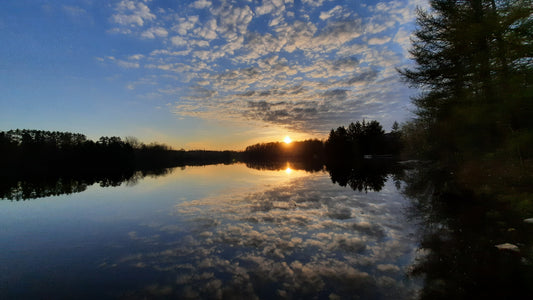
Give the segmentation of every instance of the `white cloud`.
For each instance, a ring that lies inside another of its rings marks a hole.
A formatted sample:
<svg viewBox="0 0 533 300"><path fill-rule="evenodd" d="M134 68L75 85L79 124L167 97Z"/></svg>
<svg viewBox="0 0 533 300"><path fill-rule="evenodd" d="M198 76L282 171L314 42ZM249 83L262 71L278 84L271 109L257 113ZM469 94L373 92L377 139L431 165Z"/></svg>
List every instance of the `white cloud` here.
<svg viewBox="0 0 533 300"><path fill-rule="evenodd" d="M410 11L419 0L407 2L397 1L360 6L372 14L358 13L359 4L341 6L321 0L302 0L302 5L294 6L293 1L273 0L240 2L199 0L188 4L182 4L173 9L157 7L161 3L124 0L117 5L112 19L120 25L110 31L131 34L151 41L155 46L145 54L144 67L154 72L158 70L179 73L177 85L189 85L189 92L176 94L180 101L174 109L177 114L233 122L250 122L300 130L306 129L322 133L346 120L384 116L388 106L398 111L409 101L408 92L398 80L395 68L402 62L408 47L408 25L396 28L411 21L414 15ZM210 93L202 93L198 98L195 89L200 86ZM128 58L135 63L141 59ZM125 61L128 56L117 56Z"/></svg>
<svg viewBox="0 0 533 300"><path fill-rule="evenodd" d="M369 45L382 45L387 43L392 39L389 37L383 37L379 38L375 37L368 40L368 42Z"/></svg>
<svg viewBox="0 0 533 300"><path fill-rule="evenodd" d="M171 51L164 49L160 49L156 50L153 50L150 54L150 56L156 56L160 55L171 56L185 56L187 55L192 51L190 50L175 51Z"/></svg>
<svg viewBox="0 0 533 300"><path fill-rule="evenodd" d="M129 56L129 59L132 60L139 60L145 57L143 56L145 55L139 54L135 54L137 55L133 55Z"/></svg>
<svg viewBox="0 0 533 300"><path fill-rule="evenodd" d="M157 18L150 10L147 5L141 2L130 0L123 0L116 6L116 14L112 15L112 21L121 25L139 26L143 26L146 21L151 21Z"/></svg>
<svg viewBox="0 0 533 300"><path fill-rule="evenodd" d="M322 20L326 20L337 14L341 13L343 9L342 6L338 5L326 12L324 11L321 12L319 18Z"/></svg>
<svg viewBox="0 0 533 300"><path fill-rule="evenodd" d="M403 50L403 54L405 58L409 56L408 52L411 47L411 32L408 31L404 28L400 28L394 37L393 41L401 46Z"/></svg>
<svg viewBox="0 0 533 300"><path fill-rule="evenodd" d="M234 34L246 34L249 23L253 20L253 12L249 6L240 7L236 7L226 4L212 10L213 15L216 16L218 25L219 25L218 30L220 33L226 36L231 36Z"/></svg>
<svg viewBox="0 0 533 300"><path fill-rule="evenodd" d="M263 0L261 6L257 7L256 7L255 11L257 15L263 15L272 13L277 14L281 14L285 9L285 3L281 0Z"/></svg>
<svg viewBox="0 0 533 300"><path fill-rule="evenodd" d="M117 60L116 62L118 66L125 68L139 68L140 66L140 64L136 62L130 62L121 60Z"/></svg>
<svg viewBox="0 0 533 300"><path fill-rule="evenodd" d="M87 12L85 9L75 6L64 5L62 8L69 16L74 17L79 17L87 14Z"/></svg>
<svg viewBox="0 0 533 300"><path fill-rule="evenodd" d="M203 27L199 27L194 30L194 32L198 37L209 40L213 40L213 39L217 38L217 32L216 34L217 28L217 23L215 19L210 19Z"/></svg>
<svg viewBox="0 0 533 300"><path fill-rule="evenodd" d="M210 1L206 0L198 0L191 4L192 7L199 9L207 8L211 6L213 4Z"/></svg>
<svg viewBox="0 0 533 300"><path fill-rule="evenodd" d="M181 35L186 35L189 31L193 29L199 20L199 16L195 15L191 16L187 17L189 18L179 18L178 20L178 24L174 25L172 28L173 30L178 32Z"/></svg>
<svg viewBox="0 0 533 300"><path fill-rule="evenodd" d="M328 1L326 0L302 0L302 3L315 7L319 7L322 6L325 1Z"/></svg>
<svg viewBox="0 0 533 300"><path fill-rule="evenodd" d="M175 36L171 38L171 43L176 46L183 46L187 45L187 40L180 36Z"/></svg>
<svg viewBox="0 0 533 300"><path fill-rule="evenodd" d="M328 23L320 35L312 41L319 45L327 51L330 51L362 35L362 22L359 18L347 21L340 21Z"/></svg>
<svg viewBox="0 0 533 300"><path fill-rule="evenodd" d="M152 27L142 33L141 36L145 38L153 39L157 37L165 37L168 35L168 31L164 28L160 27Z"/></svg>

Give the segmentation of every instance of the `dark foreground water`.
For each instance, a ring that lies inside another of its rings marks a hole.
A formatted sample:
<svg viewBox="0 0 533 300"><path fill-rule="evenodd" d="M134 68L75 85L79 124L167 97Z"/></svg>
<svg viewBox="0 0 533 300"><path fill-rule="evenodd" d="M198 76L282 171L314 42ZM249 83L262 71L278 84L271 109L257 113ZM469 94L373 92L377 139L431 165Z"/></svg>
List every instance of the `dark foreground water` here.
<svg viewBox="0 0 533 300"><path fill-rule="evenodd" d="M307 172L293 166L249 168L243 164L180 168L146 177L134 176L116 187L120 181L95 183L67 179L41 187L27 183L10 189L12 200L0 200L0 299L272 299L276 298L309 299L403 299L468 298L485 295L521 295L524 287L531 286L531 264L526 251L532 246L521 235L530 225L518 218L515 225L503 222L504 217L494 215L493 208L470 210L452 202L455 212L423 198L435 198L436 192L430 189L425 176L418 176L412 171L403 174L407 184L385 169L373 174L354 168ZM506 243L514 245L519 249L501 249L495 246Z"/></svg>

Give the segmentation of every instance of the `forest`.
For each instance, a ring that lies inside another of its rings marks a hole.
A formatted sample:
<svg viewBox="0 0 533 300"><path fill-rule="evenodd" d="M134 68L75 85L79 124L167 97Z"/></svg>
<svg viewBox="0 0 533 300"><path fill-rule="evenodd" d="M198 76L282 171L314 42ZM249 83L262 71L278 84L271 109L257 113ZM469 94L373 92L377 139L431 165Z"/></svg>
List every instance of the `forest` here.
<svg viewBox="0 0 533 300"><path fill-rule="evenodd" d="M375 120L368 122L364 120L350 123L347 128L341 126L336 129L332 129L327 140L323 141L315 139L293 142L289 144L280 142L261 143L249 146L245 150L243 154L244 159L250 161L300 161L325 163L338 162L342 163L360 160L364 158L381 157L388 157L398 159L402 148L401 132L398 123L395 122L391 132L385 133L380 123Z"/></svg>
<svg viewBox="0 0 533 300"><path fill-rule="evenodd" d="M163 144L153 143L147 145L132 137L128 137L123 140L119 137L102 137L96 141L89 140L84 134L65 132L19 129L0 133L0 169L8 175L18 174L77 173L93 173L113 171L127 171L153 169L189 165L198 165L218 163L231 163L237 153L231 151L175 150Z"/></svg>
<svg viewBox="0 0 533 300"><path fill-rule="evenodd" d="M452 169L459 181L466 185L489 188L494 193L498 187L506 190L511 189L528 190L532 178L533 138L533 35L533 6L530 0L486 0L456 1L439 0L430 2L432 8L428 11L418 10L417 27L410 52L416 62L413 67L399 70L405 81L422 92L412 100L416 108L414 118L401 127L405 155L431 160Z"/></svg>
<svg viewBox="0 0 533 300"><path fill-rule="evenodd" d="M414 265L409 275L422 277L425 283L419 299L523 298L531 292L533 246L531 225L527 221L533 214L533 60L533 3L529 0L476 0L466 1L432 0L430 10L419 10L410 52L415 61L413 66L398 71L407 83L421 91L412 101L416 109L414 118L401 126L404 156L418 158L421 162L402 177L405 184L404 194L413 200L417 212L411 217L418 218L424 224L420 244L429 254ZM500 248L502 244L513 247L514 251Z"/></svg>

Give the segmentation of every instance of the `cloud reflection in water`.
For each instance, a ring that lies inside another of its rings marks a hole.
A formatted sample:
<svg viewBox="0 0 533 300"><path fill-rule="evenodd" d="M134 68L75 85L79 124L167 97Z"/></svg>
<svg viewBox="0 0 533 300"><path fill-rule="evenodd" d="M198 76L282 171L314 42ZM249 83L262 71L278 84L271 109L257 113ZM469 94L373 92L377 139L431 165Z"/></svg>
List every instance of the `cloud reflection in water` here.
<svg viewBox="0 0 533 300"><path fill-rule="evenodd" d="M405 221L402 210L406 202L395 189L390 179L381 192L360 193L332 184L326 174L318 173L296 178L276 187L264 187L252 192L237 191L182 203L176 206L175 216L187 225L179 228L168 224L156 226L158 230L144 240L158 239L169 249L147 253L139 253L123 258L120 263L168 273L168 283L159 287L166 296L170 294L184 298L328 298L332 299L360 297L366 299L386 298L403 299L416 297L417 285L406 278L404 273L416 254L416 241L413 236L414 228ZM158 286L148 284L145 292L157 298ZM143 240L136 232L132 237L139 241Z"/></svg>

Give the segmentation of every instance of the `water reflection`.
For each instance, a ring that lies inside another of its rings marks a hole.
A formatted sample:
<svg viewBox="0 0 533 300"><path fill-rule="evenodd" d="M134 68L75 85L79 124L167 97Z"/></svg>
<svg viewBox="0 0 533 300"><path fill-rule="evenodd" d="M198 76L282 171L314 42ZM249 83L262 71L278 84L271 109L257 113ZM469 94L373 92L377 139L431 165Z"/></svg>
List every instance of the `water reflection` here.
<svg viewBox="0 0 533 300"><path fill-rule="evenodd" d="M357 161L350 164L342 164L326 165L326 169L329 173L333 183L337 183L341 186L349 186L354 190L361 192L362 191L379 191L384 187L389 175L393 176L396 185L399 185L400 180L399 179L403 169L400 165L389 160L364 160L362 161Z"/></svg>
<svg viewBox="0 0 533 300"><path fill-rule="evenodd" d="M0 284L6 284L7 289L0 289L0 298L36 298L44 294L58 297L143 299L236 298L256 299L293 298L344 299L348 298L379 299L411 299L416 297L419 287L417 281L405 276L417 254L416 228L405 220L404 213L410 202L398 192L394 178L385 167L368 178L360 176L361 167L354 165L340 171L330 166L319 168L286 162L260 171L265 166L249 169L242 164L189 168L157 180L144 180L134 187L126 189L95 189L82 195L73 195L57 201L35 201L20 205L4 201L0 225L7 230L0 232L0 245L8 250L0 253L0 260L6 262ZM339 182L354 182L358 180L364 183L361 191L339 186ZM11 277L18 277L20 284L7 285ZM54 289L66 282L70 283L65 291ZM133 183L147 173L129 177ZM100 180L105 184L125 182ZM57 276L49 277L50 270Z"/></svg>
<svg viewBox="0 0 533 300"><path fill-rule="evenodd" d="M286 169L295 170L303 170L307 172L319 172L324 170L324 164L319 161L281 161L273 160L271 161L248 161L244 164L249 168L260 170L288 170Z"/></svg>
<svg viewBox="0 0 533 300"><path fill-rule="evenodd" d="M160 272L168 275L166 280L146 283L146 288L138 292L138 297L172 296L179 298L244 298L248 299L297 298L343 299L357 297L365 299L408 299L416 296L416 285L406 279L404 274L415 254L416 244L413 234L414 228L404 222L402 210L407 203L395 188L392 181L386 181L381 192L355 193L332 184L325 173L311 173L306 177L302 177L274 187L262 186L215 195L181 203L175 207L175 218L183 221L182 227L163 223L149 225L143 236L137 232L132 234L138 242L157 240L157 244L167 246L152 252L133 252L123 257L117 262L107 262L107 266L115 264Z"/></svg>
<svg viewBox="0 0 533 300"><path fill-rule="evenodd" d="M384 187L389 175L393 175L394 181L398 186L404 168L399 164L394 161L386 159L381 160L376 159L372 160L363 160L340 163L329 163L325 165L315 161L306 162L304 161L289 162L281 161L265 161L247 162L246 167L262 170L284 170L288 175L294 170L303 170L309 172L316 172L325 171L329 173L332 182L344 187L348 186L356 191L379 191Z"/></svg>
<svg viewBox="0 0 533 300"><path fill-rule="evenodd" d="M523 209L512 208L512 201L497 201L488 195L481 198L468 189L458 184L450 171L428 164L420 164L408 171L404 179L406 183L404 193L412 199L412 206L409 212L412 218L420 221L419 234L421 250L425 255L421 256L413 266L411 272L412 276L424 279L424 286L421 293L421 299L529 299L533 291L533 238L533 226L524 222ZM514 247L504 247L500 245L514 245Z"/></svg>
<svg viewBox="0 0 533 300"><path fill-rule="evenodd" d="M91 185L98 184L102 187L116 187L124 183L129 186L134 185L140 180L147 176L154 177L167 175L174 169L147 169L139 171L128 170L78 174L19 175L12 177L8 175L0 176L0 199L17 200L24 200L84 192ZM302 161L263 161L247 162L246 166L253 169L275 171L283 170L288 175L301 170L312 173L317 172L328 172L333 183L337 183L341 186L348 186L357 191L380 191L391 173L396 181L402 170L399 165L386 160L382 161L377 160L369 161L364 161L335 165L331 164L325 165L317 161L306 162Z"/></svg>
<svg viewBox="0 0 533 300"><path fill-rule="evenodd" d="M16 200L17 201L69 194L84 192L88 187L94 184L98 184L102 187L114 187L119 186L124 183L130 186L137 184L138 181L145 177L155 177L167 175L174 169L146 169L148 170L135 171L131 170L119 171L101 172L94 174L90 173L80 174L58 174L28 175L12 177L8 176L0 176L0 199Z"/></svg>
<svg viewBox="0 0 533 300"><path fill-rule="evenodd" d="M525 221L524 209L532 212L531 201L501 201L487 195L480 197L456 182L450 171L427 164L418 164L406 168L377 161L350 165L317 167L299 163L240 164L189 168L157 180L140 180L145 177L169 174L171 170L108 174L104 176L40 178L0 182L3 197L18 199L81 192L95 182L103 186L139 185L126 189L98 189L52 201L35 201L23 203L1 202L0 235L0 259L4 271L0 276L0 299L39 298L42 294L81 298L139 299L176 298L235 298L406 299L523 298L533 292L533 225ZM64 292L55 288L69 282Z"/></svg>

